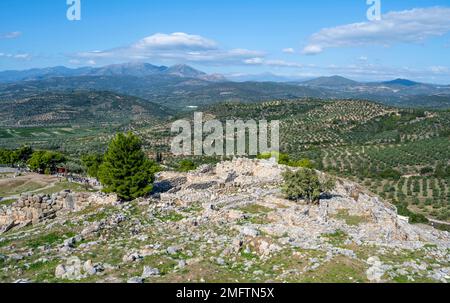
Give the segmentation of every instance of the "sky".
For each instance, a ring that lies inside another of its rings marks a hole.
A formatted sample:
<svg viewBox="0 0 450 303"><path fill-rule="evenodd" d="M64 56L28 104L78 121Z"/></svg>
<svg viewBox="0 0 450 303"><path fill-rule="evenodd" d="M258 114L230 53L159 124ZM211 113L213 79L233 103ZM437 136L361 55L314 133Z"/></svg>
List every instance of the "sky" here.
<svg viewBox="0 0 450 303"><path fill-rule="evenodd" d="M362 81L371 81L404 78L424 82L450 84L450 0L368 0L381 2L380 19L368 18L367 11L374 5L368 5L365 0L320 0L310 1L288 0L109 0L69 0L80 2L80 10L73 11L77 3L68 5L66 0L0 0L0 70L17 70L55 66L79 67L86 66L99 66L127 62L146 62L159 65L188 64L209 73L221 73L232 79L241 77L271 74L292 79L339 75ZM79 11L81 20L70 21L67 16L69 8L73 18Z"/></svg>

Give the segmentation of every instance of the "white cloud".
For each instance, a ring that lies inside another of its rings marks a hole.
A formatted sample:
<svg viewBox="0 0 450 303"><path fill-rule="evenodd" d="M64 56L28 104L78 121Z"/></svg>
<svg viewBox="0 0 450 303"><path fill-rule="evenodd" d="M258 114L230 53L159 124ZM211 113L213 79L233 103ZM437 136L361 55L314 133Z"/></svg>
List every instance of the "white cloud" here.
<svg viewBox="0 0 450 303"><path fill-rule="evenodd" d="M263 64L264 60L261 58L252 58L244 60L244 63L250 65L259 65Z"/></svg>
<svg viewBox="0 0 450 303"><path fill-rule="evenodd" d="M252 58L245 60L244 59L244 63L248 65L260 65L276 67L299 68L301 68L304 66L301 64L296 62L292 62L281 60L265 60L264 58L254 57L256 58Z"/></svg>
<svg viewBox="0 0 450 303"><path fill-rule="evenodd" d="M162 50L169 49L175 49L198 50L207 50L216 49L217 45L215 41L210 40L197 35L191 35L181 32L176 33L166 34L158 33L148 37L142 39L132 46L133 48L140 49L158 49Z"/></svg>
<svg viewBox="0 0 450 303"><path fill-rule="evenodd" d="M140 40L126 47L118 48L102 51L97 50L88 52L83 52L73 55L74 59L103 60L153 60L175 62L199 63L216 65L231 64L245 64L245 61L257 57L266 56L263 52L237 48L235 49L224 49L220 47L217 42L198 35L194 35L183 33L164 34L158 33Z"/></svg>
<svg viewBox="0 0 450 303"><path fill-rule="evenodd" d="M321 46L317 45L307 45L303 50L303 52L302 53L306 55L315 55L320 53L324 50L323 49Z"/></svg>
<svg viewBox="0 0 450 303"><path fill-rule="evenodd" d="M332 28L326 28L312 35L308 44L303 50L303 54L312 55L320 53L327 48L348 47L373 45L390 46L397 43L420 43L431 37L441 36L450 31L450 8L442 7L432 7L430 8L420 8L409 10L394 12L390 12L384 15L380 21L364 22L350 24L339 26Z"/></svg>
<svg viewBox="0 0 450 303"><path fill-rule="evenodd" d="M12 32L1 34L0 33L0 38L3 39L13 39L17 38L22 35L22 33L18 31L14 31L16 32Z"/></svg>
<svg viewBox="0 0 450 303"><path fill-rule="evenodd" d="M439 74L446 74L450 73L450 69L448 67L442 66L432 66L429 68L432 73Z"/></svg>
<svg viewBox="0 0 450 303"><path fill-rule="evenodd" d="M29 54L25 53L14 54L6 53L0 53L0 57L11 59L22 60L29 60L33 57Z"/></svg>
<svg viewBox="0 0 450 303"><path fill-rule="evenodd" d="M27 60L31 58L31 56L32 55L28 54L24 53L26 54L17 54L13 56L16 59L20 59Z"/></svg>
<svg viewBox="0 0 450 303"><path fill-rule="evenodd" d="M281 51L285 53L291 54L295 53L295 49L291 48L286 48Z"/></svg>

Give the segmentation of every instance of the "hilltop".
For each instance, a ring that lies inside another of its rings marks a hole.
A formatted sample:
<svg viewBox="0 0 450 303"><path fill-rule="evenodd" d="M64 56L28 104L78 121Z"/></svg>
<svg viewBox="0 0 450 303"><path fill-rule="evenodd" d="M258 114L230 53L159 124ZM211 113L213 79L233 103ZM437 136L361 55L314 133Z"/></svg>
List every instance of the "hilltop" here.
<svg viewBox="0 0 450 303"><path fill-rule="evenodd" d="M25 196L12 206L16 214L31 210L32 222L26 222L27 215L15 217L18 227L0 236L0 260L3 269L0 275L2 281L62 282L67 281L92 282L248 282L379 282L383 281L404 282L449 281L449 234L425 227L411 225L398 216L394 207L354 183L341 179L330 197L324 197L319 205L310 206L284 199L280 191L281 173L285 168L270 160L235 159L212 166L204 166L190 173L163 172L159 175L153 194L149 197L125 204L119 203L113 197L92 193L80 194L62 193L49 196ZM0 222L6 223L5 215L0 215Z"/></svg>

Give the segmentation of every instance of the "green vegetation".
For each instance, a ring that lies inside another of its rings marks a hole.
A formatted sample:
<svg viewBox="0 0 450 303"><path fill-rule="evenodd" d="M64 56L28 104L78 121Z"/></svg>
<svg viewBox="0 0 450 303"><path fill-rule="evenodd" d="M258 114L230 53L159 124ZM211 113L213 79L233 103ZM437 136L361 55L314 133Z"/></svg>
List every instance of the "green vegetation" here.
<svg viewBox="0 0 450 303"><path fill-rule="evenodd" d="M131 133L126 134L118 134L110 143L99 170L99 179L105 187L103 191L116 193L118 197L124 200L130 200L144 196L152 191L153 185L154 175L159 169L156 164L148 159L142 149L142 144L138 137Z"/></svg>
<svg viewBox="0 0 450 303"><path fill-rule="evenodd" d="M196 169L197 167L195 163L191 160L184 159L179 162L177 166L177 171L182 172L188 172Z"/></svg>
<svg viewBox="0 0 450 303"><path fill-rule="evenodd" d="M281 165L286 165L292 167L298 167L312 169L315 167L314 163L309 159L305 158L295 161L296 160L291 160L290 156L287 154L275 152L270 152L272 153L264 153L257 156L258 159L265 160L275 157L277 159L277 163Z"/></svg>
<svg viewBox="0 0 450 303"><path fill-rule="evenodd" d="M409 222L412 223L428 223L429 221L425 216L421 214L417 214L413 212L412 212L408 209L408 205L404 203L398 203L397 205L396 203L397 210L400 215L409 217Z"/></svg>
<svg viewBox="0 0 450 303"><path fill-rule="evenodd" d="M0 165L18 165L26 163L29 160L33 153L33 149L31 147L27 146L23 146L15 150L0 149Z"/></svg>
<svg viewBox="0 0 450 303"><path fill-rule="evenodd" d="M310 169L300 169L296 171L288 170L283 174L284 181L283 190L284 194L285 192L286 197L292 200L296 200L305 199L307 203L320 203L320 198L322 193L331 191L335 186L335 180L333 179L321 180L316 172Z"/></svg>
<svg viewBox="0 0 450 303"><path fill-rule="evenodd" d="M444 221L450 221L450 111L402 109L360 100L338 100L328 101L310 98L294 100L277 100L259 103L245 103L231 102L209 105L201 110L223 121L236 119L247 120L281 120L280 147L279 162L294 167L313 168L360 183L390 203L407 205L412 213ZM157 123L151 118L131 121L127 120L122 123L105 123L100 126L96 124L75 123L71 126L66 123L42 123L38 126L22 127L8 126L0 129L0 147L12 150L23 144L31 146L36 149L64 152L71 162L85 155L103 154L114 134L131 128L142 140L142 147L148 155L154 155L158 152L162 153L164 164L177 170L188 171L205 163L216 163L222 159L218 157L193 157L189 159L173 158L170 152L170 123ZM84 171L95 176L97 160L92 158L93 163L84 165ZM91 95L100 104L107 102L105 94L98 93ZM86 107L80 97L84 95L80 92L70 99ZM191 113L180 113L181 118L193 118ZM257 157L266 159L273 154L264 154ZM0 149L0 159L4 158L4 151ZM54 95L55 100L61 97Z"/></svg>
<svg viewBox="0 0 450 303"><path fill-rule="evenodd" d="M34 151L31 147L27 146L23 146L15 150L0 149L0 165L7 165L11 166L15 165L22 166L27 165L31 170L35 172L40 173L50 174L55 172L58 165L67 161L66 157L62 154L57 152L39 150L41 151Z"/></svg>
<svg viewBox="0 0 450 303"><path fill-rule="evenodd" d="M32 154L31 158L27 162L29 168L33 171L39 173L51 174L56 172L57 166L66 161L65 156L60 153L49 151L37 151Z"/></svg>
<svg viewBox="0 0 450 303"><path fill-rule="evenodd" d="M345 221L347 225L352 226L357 226L363 223L367 222L367 218L360 216L350 215L348 210L340 210L335 216L335 218Z"/></svg>
<svg viewBox="0 0 450 303"><path fill-rule="evenodd" d="M222 121L229 119L264 119L269 121L276 119L281 120L280 139L281 154L287 155L289 161L285 161L285 156L281 157L284 164L295 166L293 162L303 159L308 159L316 169L349 179L359 183L392 204L405 204L412 213L444 221L450 221L450 111L428 111L413 109L402 109L359 100L342 100L326 102L312 99L302 99L295 101L277 101L247 104L229 103L210 106L205 110ZM269 158L271 154L263 154L258 158Z"/></svg>
<svg viewBox="0 0 450 303"><path fill-rule="evenodd" d="M103 155L99 154L89 154L91 155L86 155L81 158L82 163L85 168L87 175L94 178L98 178L99 174L99 170L101 165L103 162Z"/></svg>

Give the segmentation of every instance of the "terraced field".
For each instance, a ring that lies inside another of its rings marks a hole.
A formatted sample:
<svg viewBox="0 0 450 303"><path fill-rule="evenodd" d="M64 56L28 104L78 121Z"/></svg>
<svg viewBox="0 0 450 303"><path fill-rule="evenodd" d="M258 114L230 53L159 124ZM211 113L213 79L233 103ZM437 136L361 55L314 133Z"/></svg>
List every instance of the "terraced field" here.
<svg viewBox="0 0 450 303"><path fill-rule="evenodd" d="M67 152L71 154L77 154L97 150L103 150L106 143L113 134L121 129L120 127L109 126L101 127L91 127L80 125L69 126L41 127L10 127L0 128L0 147L5 148L14 149L23 145L30 145L38 149L44 149L59 150Z"/></svg>

